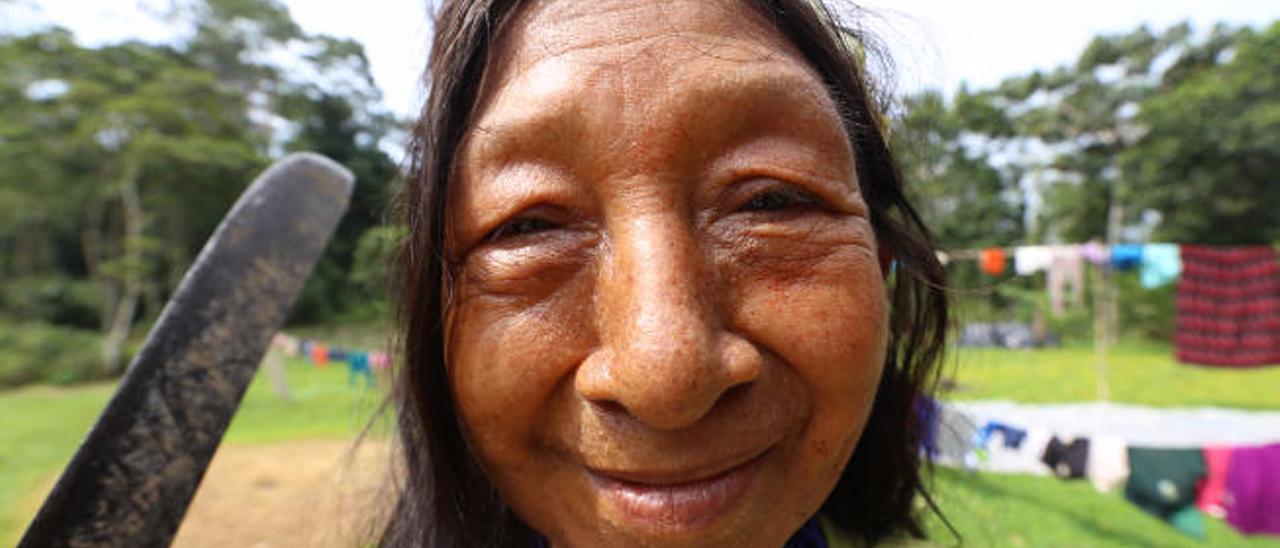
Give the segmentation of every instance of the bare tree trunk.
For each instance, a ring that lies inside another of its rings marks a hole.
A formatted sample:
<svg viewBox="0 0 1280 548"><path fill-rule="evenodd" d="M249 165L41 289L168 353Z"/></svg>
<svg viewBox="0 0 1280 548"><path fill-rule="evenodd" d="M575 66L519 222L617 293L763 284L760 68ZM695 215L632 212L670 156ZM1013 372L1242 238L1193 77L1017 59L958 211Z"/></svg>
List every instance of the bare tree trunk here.
<svg viewBox="0 0 1280 548"><path fill-rule="evenodd" d="M166 270L167 274L163 293L167 295L175 289L181 281L191 261L190 254L186 247L182 222L178 216L171 213L168 216L168 225L167 266Z"/></svg>
<svg viewBox="0 0 1280 548"><path fill-rule="evenodd" d="M94 198L89 202L84 227L81 233L81 249L86 268L87 274L97 287L100 297L101 306L99 328L105 332L110 328L117 293L113 283L101 270L101 265L104 255L103 242L105 209L106 205L104 200L100 198Z"/></svg>
<svg viewBox="0 0 1280 548"><path fill-rule="evenodd" d="M112 308L111 317L102 349L103 365L107 372L116 373L122 369L123 346L132 325L142 290L141 277L143 226L143 211L137 188L137 169L128 168L122 180L120 191L124 224L123 251L124 264L121 270L122 286L120 297Z"/></svg>

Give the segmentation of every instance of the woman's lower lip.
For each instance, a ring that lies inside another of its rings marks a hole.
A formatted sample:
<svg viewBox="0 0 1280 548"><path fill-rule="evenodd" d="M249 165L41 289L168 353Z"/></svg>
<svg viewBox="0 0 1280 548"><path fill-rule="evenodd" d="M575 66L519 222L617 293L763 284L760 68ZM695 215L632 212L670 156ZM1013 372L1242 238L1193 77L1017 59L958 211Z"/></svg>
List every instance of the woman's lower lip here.
<svg viewBox="0 0 1280 548"><path fill-rule="evenodd" d="M595 473L589 474L604 503L614 508L622 518L649 529L676 531L692 529L712 522L729 512L742 498L751 485L763 459L762 455L708 479L676 484L655 484L624 481Z"/></svg>

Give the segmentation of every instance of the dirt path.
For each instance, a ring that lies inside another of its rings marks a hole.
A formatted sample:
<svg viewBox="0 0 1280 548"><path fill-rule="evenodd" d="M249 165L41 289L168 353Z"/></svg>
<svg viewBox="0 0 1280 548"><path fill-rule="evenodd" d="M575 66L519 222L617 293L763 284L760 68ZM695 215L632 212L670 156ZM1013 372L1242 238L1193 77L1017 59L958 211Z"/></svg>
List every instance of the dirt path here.
<svg viewBox="0 0 1280 548"><path fill-rule="evenodd" d="M213 547L350 547L365 544L370 526L377 518L377 509L389 499L383 483L389 459L387 443L379 441L366 441L353 451L350 441L297 441L270 445L227 445L219 449L173 543L178 548ZM45 497L43 492L29 500L31 516ZM52 487L53 477L44 491Z"/></svg>

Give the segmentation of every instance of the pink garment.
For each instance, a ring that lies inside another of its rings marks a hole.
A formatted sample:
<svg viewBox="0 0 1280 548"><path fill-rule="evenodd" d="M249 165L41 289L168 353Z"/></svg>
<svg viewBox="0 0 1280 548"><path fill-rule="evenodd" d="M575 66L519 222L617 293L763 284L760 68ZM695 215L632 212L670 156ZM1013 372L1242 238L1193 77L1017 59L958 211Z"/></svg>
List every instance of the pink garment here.
<svg viewBox="0 0 1280 548"><path fill-rule="evenodd" d="M1223 498L1225 492L1232 453L1232 448L1223 446L1206 446L1203 450L1207 473L1197 496L1196 504L1203 512L1217 518L1224 518L1227 513Z"/></svg>
<svg viewBox="0 0 1280 548"><path fill-rule="evenodd" d="M1106 246L1096 241L1090 241L1080 246L1080 250L1083 257L1091 263L1095 265L1107 265L1110 261L1110 249Z"/></svg>
<svg viewBox="0 0 1280 548"><path fill-rule="evenodd" d="M369 361L371 366L376 369L384 369L390 366L390 355L386 352L380 351L376 351L369 354Z"/></svg>

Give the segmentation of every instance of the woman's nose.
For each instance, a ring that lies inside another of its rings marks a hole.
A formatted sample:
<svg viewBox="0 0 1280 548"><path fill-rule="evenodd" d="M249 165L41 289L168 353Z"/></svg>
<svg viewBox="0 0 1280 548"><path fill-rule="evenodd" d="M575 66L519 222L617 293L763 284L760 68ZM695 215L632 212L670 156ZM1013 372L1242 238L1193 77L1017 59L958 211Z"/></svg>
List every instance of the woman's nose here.
<svg viewBox="0 0 1280 548"><path fill-rule="evenodd" d="M596 273L596 313L601 345L581 366L575 379L576 388L585 399L605 407L619 407L638 420L654 428L671 430L690 426L709 413L731 388L752 382L760 373L760 357L747 341L727 330L718 298L717 273L690 226L670 219L637 220L611 234L608 256Z"/></svg>

